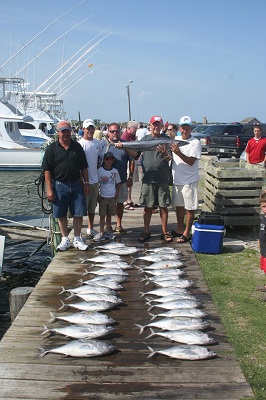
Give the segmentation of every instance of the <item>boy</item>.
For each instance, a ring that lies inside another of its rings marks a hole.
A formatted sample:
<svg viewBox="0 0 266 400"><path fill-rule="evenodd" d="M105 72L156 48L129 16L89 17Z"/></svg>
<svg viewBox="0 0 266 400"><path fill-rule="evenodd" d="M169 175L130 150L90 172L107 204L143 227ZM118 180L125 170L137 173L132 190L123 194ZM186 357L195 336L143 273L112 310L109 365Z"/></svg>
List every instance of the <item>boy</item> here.
<svg viewBox="0 0 266 400"><path fill-rule="evenodd" d="M107 238L108 239L113 239L114 237L111 231L111 216L116 214L117 199L118 197L121 179L119 173L117 169L113 168L114 157L113 153L108 151L104 155L103 162L103 166L98 169L99 183L100 187L99 200L100 229L100 233L96 235L93 240L96 241L103 241ZM104 233L104 228L106 222L106 233Z"/></svg>

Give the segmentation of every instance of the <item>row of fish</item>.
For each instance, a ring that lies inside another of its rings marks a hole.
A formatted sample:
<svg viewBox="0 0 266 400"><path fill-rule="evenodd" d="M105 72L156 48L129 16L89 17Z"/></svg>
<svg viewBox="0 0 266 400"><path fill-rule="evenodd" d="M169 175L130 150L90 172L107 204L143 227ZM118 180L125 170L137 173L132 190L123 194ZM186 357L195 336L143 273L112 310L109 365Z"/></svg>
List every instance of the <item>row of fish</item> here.
<svg viewBox="0 0 266 400"><path fill-rule="evenodd" d="M162 307L165 311L154 314L149 312L151 318L151 322L144 326L136 324L142 334L145 329L149 328L151 332L145 339L149 339L156 336L160 336L180 344L165 349L155 350L149 346L150 353L148 359L158 353L177 359L192 360L211 358L216 356L215 352L203 346L217 343L215 339L211 337L206 333L201 331L211 326L209 321L201 319L207 316L206 312L200 308L202 303L188 290L195 284L192 280L185 279L184 263L181 255L178 251L171 253L169 247L150 255L136 258L134 262L139 271L145 274L143 280L147 284L152 284L158 288L149 291L140 293L141 297L145 297L148 311ZM148 265L143 264L138 265L138 261L144 261L152 263ZM154 328L161 329L155 333ZM157 321L157 317L162 318Z"/></svg>

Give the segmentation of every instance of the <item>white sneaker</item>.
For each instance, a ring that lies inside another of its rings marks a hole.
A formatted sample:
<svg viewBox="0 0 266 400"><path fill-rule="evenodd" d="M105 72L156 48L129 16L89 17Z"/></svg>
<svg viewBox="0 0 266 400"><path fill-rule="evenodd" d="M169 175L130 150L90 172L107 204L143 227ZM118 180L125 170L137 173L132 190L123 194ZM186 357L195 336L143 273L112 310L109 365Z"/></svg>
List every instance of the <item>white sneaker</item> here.
<svg viewBox="0 0 266 400"><path fill-rule="evenodd" d="M83 238L74 238L73 243L73 247L78 248L80 250L86 250L88 249L88 245L84 243L85 242L81 239Z"/></svg>
<svg viewBox="0 0 266 400"><path fill-rule="evenodd" d="M105 236L103 234L99 233L95 235L93 239L93 240L97 242L104 241L105 241Z"/></svg>
<svg viewBox="0 0 266 400"><path fill-rule="evenodd" d="M104 233L104 236L108 239L115 239L116 237L112 232L108 231Z"/></svg>
<svg viewBox="0 0 266 400"><path fill-rule="evenodd" d="M93 229L87 229L87 236L89 239L93 239L95 236L96 234L97 236L97 231Z"/></svg>
<svg viewBox="0 0 266 400"><path fill-rule="evenodd" d="M64 236L61 240L61 242L56 248L57 251L66 251L69 247L70 249L70 242L68 238L64 238Z"/></svg>

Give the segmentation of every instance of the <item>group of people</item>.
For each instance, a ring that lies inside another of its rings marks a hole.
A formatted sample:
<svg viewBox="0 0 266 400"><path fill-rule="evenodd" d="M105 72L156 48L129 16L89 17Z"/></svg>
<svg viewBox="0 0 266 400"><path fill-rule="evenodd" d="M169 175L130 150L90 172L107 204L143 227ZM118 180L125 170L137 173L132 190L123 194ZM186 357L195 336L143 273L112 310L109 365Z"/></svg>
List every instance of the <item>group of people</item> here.
<svg viewBox="0 0 266 400"><path fill-rule="evenodd" d="M123 148L124 141L136 140L136 133L139 128L135 121L129 121L126 131L121 134L120 124L114 123L109 124L107 133L100 141L94 137L95 125L93 119L86 119L82 126L84 134L77 143L71 137L71 126L68 121L60 121L57 127L58 135L58 140L48 146L43 159L42 167L45 176L47 192L47 199L52 202L53 216L58 219L62 239L56 250L64 251L70 247L68 224L68 212L73 218L73 225L74 233L73 246L81 250L86 250L87 246L81 235L83 216L88 216L87 236L96 241L114 238L114 234L125 234L122 223L125 202L130 198L136 161L140 158L140 153ZM159 208L162 228L161 239L168 243L176 239L178 243L186 243L190 238L190 232L198 202L199 161L201 156L201 143L191 135L192 127L191 117L185 116L180 119L179 130L182 139L186 141L186 146L179 147L178 142L172 142L170 150L164 145L160 145L153 151L142 151L141 156L142 180L140 199L140 205L144 207L143 218L144 228L137 239L141 242L145 242L151 237L150 226L153 209ZM164 124L161 116L155 115L150 120L149 129L139 140L147 141L160 138ZM172 205L176 209L177 223L176 230L169 232L167 228L168 221L169 191L170 175L173 179L172 198ZM94 230L94 219L97 202L99 203L100 231ZM116 226L112 230L111 223L111 216L116 216Z"/></svg>

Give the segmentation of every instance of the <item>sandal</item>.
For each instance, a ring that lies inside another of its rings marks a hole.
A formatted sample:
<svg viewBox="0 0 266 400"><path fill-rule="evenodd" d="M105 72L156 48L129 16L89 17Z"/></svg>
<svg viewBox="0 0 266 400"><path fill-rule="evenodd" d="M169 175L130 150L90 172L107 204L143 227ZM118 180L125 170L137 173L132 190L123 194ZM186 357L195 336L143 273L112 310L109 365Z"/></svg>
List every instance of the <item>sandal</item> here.
<svg viewBox="0 0 266 400"><path fill-rule="evenodd" d="M165 235L163 232L161 235L161 239L165 241L167 243L169 243L173 241L173 238L170 232L166 232Z"/></svg>
<svg viewBox="0 0 266 400"><path fill-rule="evenodd" d="M134 208L129 204L127 204L124 208L127 210L135 210L135 208Z"/></svg>
<svg viewBox="0 0 266 400"><path fill-rule="evenodd" d="M256 289L257 291L266 292L266 286L264 285L260 285L256 287Z"/></svg>
<svg viewBox="0 0 266 400"><path fill-rule="evenodd" d="M188 242L190 239L186 237L186 236L182 234L183 235L180 235L176 241L177 243L182 244Z"/></svg>
<svg viewBox="0 0 266 400"><path fill-rule="evenodd" d="M178 233L174 230L172 231L171 232L172 237L177 238L175 237L180 237L183 235L179 233Z"/></svg>
<svg viewBox="0 0 266 400"><path fill-rule="evenodd" d="M143 232L138 236L138 241L140 242L144 242L150 239L151 235L151 233Z"/></svg>

